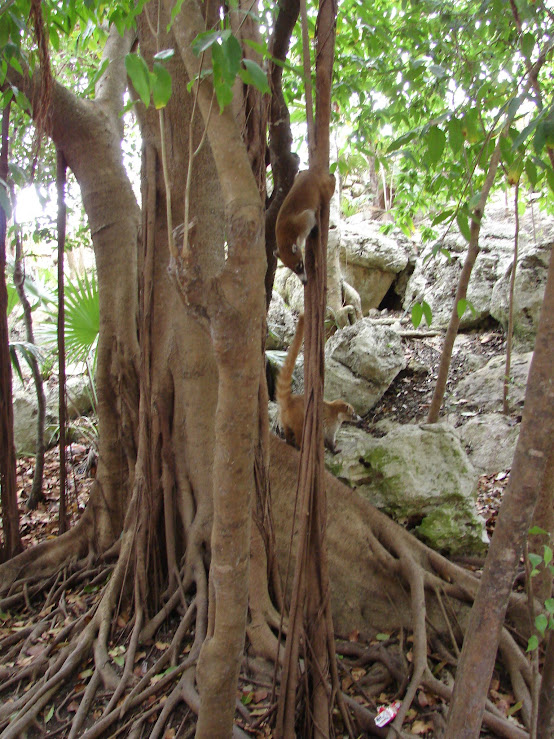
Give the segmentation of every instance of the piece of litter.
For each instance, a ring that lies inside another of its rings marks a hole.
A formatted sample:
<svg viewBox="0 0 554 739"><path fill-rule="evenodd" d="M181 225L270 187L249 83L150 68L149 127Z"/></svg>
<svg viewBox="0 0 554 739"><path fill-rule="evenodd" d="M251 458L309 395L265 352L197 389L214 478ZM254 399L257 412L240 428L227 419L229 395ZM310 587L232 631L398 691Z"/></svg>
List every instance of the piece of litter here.
<svg viewBox="0 0 554 739"><path fill-rule="evenodd" d="M378 712L374 720L375 724L379 727L383 727L395 718L401 705L401 701L397 700L387 706L383 706L379 707Z"/></svg>

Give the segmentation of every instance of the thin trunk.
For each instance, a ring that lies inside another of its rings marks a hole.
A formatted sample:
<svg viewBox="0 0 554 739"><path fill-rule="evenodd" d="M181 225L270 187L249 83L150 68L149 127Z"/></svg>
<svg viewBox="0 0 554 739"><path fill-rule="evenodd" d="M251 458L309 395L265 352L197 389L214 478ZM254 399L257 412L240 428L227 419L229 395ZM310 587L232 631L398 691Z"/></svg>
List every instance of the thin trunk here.
<svg viewBox="0 0 554 739"><path fill-rule="evenodd" d="M503 387L503 411L506 416L509 412L509 405L508 400L510 377L513 330L514 297L515 289L515 279L517 267L518 253L519 227L518 197L519 195L519 185L517 182L515 186L514 208L515 224L514 247L514 252L512 270L510 279L509 298L509 310L506 343L506 358L505 373Z"/></svg>
<svg viewBox="0 0 554 739"><path fill-rule="evenodd" d="M494 666L499 638L516 570L544 476L554 437L554 328L554 260L551 259L535 347L527 384L522 423L509 480L488 554L478 593L473 606L458 668L445 737L449 739L474 739L479 736L490 680Z"/></svg>
<svg viewBox="0 0 554 739"><path fill-rule="evenodd" d="M537 727L537 739L552 739L554 736L554 631L549 629L545 656L544 660L539 700Z"/></svg>
<svg viewBox="0 0 554 739"><path fill-rule="evenodd" d="M547 534L534 535L529 538L529 550L543 557L545 544L551 547L554 541L554 444L553 442L548 461L546 466L546 470L538 496L533 518L533 524L543 529ZM542 604L553 595L553 578L550 571L545 567L531 580L533 596Z"/></svg>
<svg viewBox="0 0 554 739"><path fill-rule="evenodd" d="M228 248L225 266L215 278L209 280L202 272L198 253L194 245L171 261L170 271L177 279L177 285L186 305L193 308L210 329L219 376L215 431L213 475L213 517L209 590L208 632L200 653L197 670L200 704L196 735L198 739L222 739L231 735L238 677L243 653L248 603L251 510L254 495L254 472L258 425L258 397L265 300L263 286L266 267L262 204L255 179L231 109L212 115L213 90L208 82L198 86L197 97L218 177L224 206ZM176 43L190 80L197 79L200 71L198 58L191 51L191 42L205 24L196 2L185 0L181 13L173 27ZM242 193L237 202L237 189Z"/></svg>
<svg viewBox="0 0 554 739"><path fill-rule="evenodd" d="M66 435L66 384L65 361L65 321L64 298L64 262L66 219L65 190L66 180L66 163L63 153L58 148L57 155L57 176L56 180L58 201L57 229L58 233L58 322L57 326L58 336L59 386L59 481L60 492L59 515L59 534L67 530L66 493L66 461L65 457Z"/></svg>
<svg viewBox="0 0 554 739"><path fill-rule="evenodd" d="M0 203L0 499L2 510L3 544L0 548L0 562L9 559L21 550L21 543L19 533L19 516L17 504L16 465L13 426L12 385L11 365L9 353L9 335L7 319L7 309L8 299L5 279L6 251L7 214ZM8 171L8 152L10 103L4 109L2 121L0 164L0 188L7 181Z"/></svg>
<svg viewBox="0 0 554 739"><path fill-rule="evenodd" d="M500 149L498 143L490 160L489 169L486 180L481 191L479 202L473 213L471 222L470 239L467 256L461 272L449 324L444 341L437 379L427 418L427 423L434 423L438 421L446 387L454 343L456 338L460 323L460 317L458 313L458 303L466 297L472 270L479 253L479 238L481 223L489 192L493 184L500 158Z"/></svg>
<svg viewBox="0 0 554 739"><path fill-rule="evenodd" d="M34 509L44 500L42 486L43 482L44 458L46 449L45 436L46 401L41 373L36 355L32 354L28 357L37 399L37 419L35 457L35 465L31 492L27 501L27 508ZM19 229L16 223L15 235L16 251L16 261L13 279L23 310L24 321L27 341L31 344L35 343L33 327L32 311L30 303L27 297L24 285L25 281L25 268Z"/></svg>

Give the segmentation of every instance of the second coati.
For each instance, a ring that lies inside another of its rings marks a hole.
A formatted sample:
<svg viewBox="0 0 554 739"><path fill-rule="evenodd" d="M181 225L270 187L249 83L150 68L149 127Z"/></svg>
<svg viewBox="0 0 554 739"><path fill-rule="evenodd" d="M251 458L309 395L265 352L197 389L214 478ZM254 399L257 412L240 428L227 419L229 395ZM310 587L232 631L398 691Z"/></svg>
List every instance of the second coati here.
<svg viewBox="0 0 554 739"><path fill-rule="evenodd" d="M303 340L304 328L304 315L300 314L294 338L290 346L284 363L278 376L276 390L276 398L278 403L280 424L283 429L287 443L301 448L305 411L304 395L293 394L291 390L292 376L298 354ZM325 446L334 453L338 452L336 445L336 434L344 421L357 421L361 420L350 404L342 400L323 401L323 426Z"/></svg>

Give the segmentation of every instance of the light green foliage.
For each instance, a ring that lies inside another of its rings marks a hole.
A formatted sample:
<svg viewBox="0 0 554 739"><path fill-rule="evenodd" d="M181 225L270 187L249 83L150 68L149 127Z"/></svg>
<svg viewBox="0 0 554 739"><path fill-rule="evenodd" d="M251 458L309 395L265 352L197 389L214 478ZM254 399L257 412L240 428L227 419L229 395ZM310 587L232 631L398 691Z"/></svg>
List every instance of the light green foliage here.
<svg viewBox="0 0 554 739"><path fill-rule="evenodd" d="M217 100L221 111L233 101L233 86L238 74L244 84L252 85L263 93L269 93L269 86L265 72L252 60L242 59L242 50L239 42L229 29L206 32L199 34L194 41L192 46L194 53L198 56L210 51L212 64L211 73Z"/></svg>
<svg viewBox="0 0 554 739"><path fill-rule="evenodd" d="M418 213L434 212L435 224L452 221L469 240L469 216L487 172L490 156L502 129L508 128L505 153L495 186L502 189L518 181L541 194L541 204L552 211L554 201L548 191L554 184L554 177L545 146L554 145L553 83L546 64L538 71L543 99L538 101L528 82L526 62L534 63L551 41L551 22L542 2L517 2L524 33L519 36L509 6L499 0L456 3L428 0L416 3L382 0L373 3L345 0L339 12L334 86L335 122L346 138L340 154L346 163L350 152L362 152L391 173L395 187L394 211L398 225L411 224Z"/></svg>
<svg viewBox="0 0 554 739"><path fill-rule="evenodd" d="M422 318L425 317L426 322L429 327L432 321L432 311L430 305L425 301L420 302L422 303L417 302L413 305L411 315L412 324L416 329L420 325Z"/></svg>
<svg viewBox="0 0 554 739"><path fill-rule="evenodd" d="M528 652L537 649L542 639L544 639L547 630L554 630L554 598L545 599L544 606L544 611L538 614L534 620L534 625L537 632L529 637L527 648ZM535 577L544 571L549 572L554 579L553 551L551 547L545 544L542 555L531 552L527 556L530 567L530 578ZM539 527L535 526L528 532L532 535L550 535Z"/></svg>

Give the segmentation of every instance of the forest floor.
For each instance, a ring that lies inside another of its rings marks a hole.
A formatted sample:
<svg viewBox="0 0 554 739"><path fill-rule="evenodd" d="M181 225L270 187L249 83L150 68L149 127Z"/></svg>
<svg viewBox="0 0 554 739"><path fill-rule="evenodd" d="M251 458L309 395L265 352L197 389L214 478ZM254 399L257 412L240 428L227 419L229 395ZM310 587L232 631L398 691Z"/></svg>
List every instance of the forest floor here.
<svg viewBox="0 0 554 739"><path fill-rule="evenodd" d="M402 339L409 367L399 375L378 404L365 419L364 426L369 428L384 418L400 423L424 422L434 387L443 336ZM357 633L352 633L348 642L336 646L341 655L340 670L343 690L375 711L392 703L399 691L389 672L377 662L368 664L363 655L366 650L385 648L399 659L409 658L411 636L404 634L380 634L376 642L368 645L359 643ZM31 488L34 465L33 458L19 458L17 468L22 540L26 548L57 536L59 504L59 453L56 448L47 451L43 486L45 499L34 512L27 510L25 504ZM68 737L71 718L77 709L93 662L83 665L74 684L56 697L56 705L47 706L28 733L28 737ZM244 731L251 736L271 737L271 731L263 720L267 713L271 696L271 681L254 681L241 677L237 704ZM85 469L88 450L84 444L75 443L67 447L68 475L67 507L70 525L74 523L84 510L93 481ZM481 355L487 360L504 352L503 332L493 329L464 334L464 350L454 353L446 396L470 370L464 359L468 352ZM412 735L430 738L441 736L445 710L440 698L420 688L403 728ZM477 505L480 514L486 519L489 536L492 532L509 471L505 470L493 476L480 476ZM135 671L138 678L169 647L172 631L179 621L175 618L165 623L166 639L163 634L137 654ZM518 706L501 672L494 672L490 696L505 716L514 715L515 726ZM163 739L193 736L196 717L184 707L166 728ZM0 642L15 630L26 628L28 615L25 611L0 613ZM65 606L70 614L76 615L100 595L77 587ZM39 639L17 658L29 662L45 648ZM99 694L91 711L89 726L103 714L102 694ZM114 636L113 648L109 653L116 664L122 664L122 647ZM429 654L430 665L441 666L441 656ZM129 729L122 726L110 736L127 736ZM125 614L121 613L115 627L125 628ZM15 684L13 697L20 695L23 685ZM479 569L480 561L466 563L473 570ZM483 737L496 735L482 731ZM338 725L337 737L343 735ZM11 696L4 694L3 699L8 701ZM0 674L3 666L0 652ZM158 717L154 712L152 722Z"/></svg>

